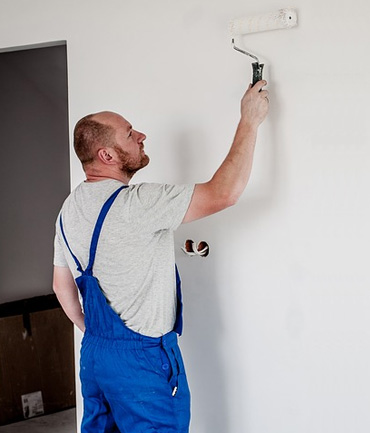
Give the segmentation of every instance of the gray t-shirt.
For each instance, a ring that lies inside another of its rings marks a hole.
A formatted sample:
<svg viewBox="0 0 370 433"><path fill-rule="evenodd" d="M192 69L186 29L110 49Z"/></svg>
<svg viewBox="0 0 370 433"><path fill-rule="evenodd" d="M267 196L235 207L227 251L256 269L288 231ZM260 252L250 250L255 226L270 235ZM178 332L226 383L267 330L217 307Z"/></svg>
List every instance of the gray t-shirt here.
<svg viewBox="0 0 370 433"><path fill-rule="evenodd" d="M173 329L176 313L176 292L175 259L173 233L181 223L187 211L195 185L172 185L143 183L135 185L131 185L120 192L105 219L99 239L93 272L98 279L103 292L113 309L118 313L129 328L144 335L158 337ZM87 265L92 234L99 213L105 201L122 183L115 180L104 180L96 182L83 182L71 193L64 203L61 210L65 234L71 249L85 270ZM61 234L58 217L56 226L54 266L69 267L75 278L80 274Z"/></svg>

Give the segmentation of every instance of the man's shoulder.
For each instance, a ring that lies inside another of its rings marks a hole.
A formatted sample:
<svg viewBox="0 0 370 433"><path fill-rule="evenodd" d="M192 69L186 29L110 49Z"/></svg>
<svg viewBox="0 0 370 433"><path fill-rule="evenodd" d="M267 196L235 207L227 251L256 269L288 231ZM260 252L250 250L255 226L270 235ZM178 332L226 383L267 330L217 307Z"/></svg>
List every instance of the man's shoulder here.
<svg viewBox="0 0 370 433"><path fill-rule="evenodd" d="M62 213L67 213L81 211L84 209L88 211L101 207L108 197L118 188L123 185L120 181L110 180L106 180L97 182L82 182L75 187L66 198L61 208Z"/></svg>
<svg viewBox="0 0 370 433"><path fill-rule="evenodd" d="M155 183L143 182L141 183L129 185L129 191L135 194L138 198L145 197L158 198L163 197L175 197L184 194L188 194L194 189L194 185L186 184L179 184L159 183Z"/></svg>

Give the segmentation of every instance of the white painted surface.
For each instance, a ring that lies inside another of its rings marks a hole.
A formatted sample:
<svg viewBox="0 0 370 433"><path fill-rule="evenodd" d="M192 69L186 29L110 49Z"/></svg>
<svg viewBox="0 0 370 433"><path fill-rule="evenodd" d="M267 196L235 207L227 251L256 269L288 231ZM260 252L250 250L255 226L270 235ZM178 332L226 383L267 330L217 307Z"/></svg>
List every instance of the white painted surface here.
<svg viewBox="0 0 370 433"><path fill-rule="evenodd" d="M286 6L298 9L298 26L290 30L251 34L243 39L244 46L265 60L271 105L270 115L261 128L251 183L237 206L211 218L181 227L177 234L178 262L184 282L186 332L181 341L193 395L192 431L198 433L297 433L367 433L370 428L370 337L368 252L370 243L368 190L370 179L370 131L367 112L370 93L370 71L368 18L370 11L368 2L301 0L288 5L269 0L250 3L240 0L169 1L165 0L94 1L48 0L2 0L0 20L0 48L63 39L68 43L71 126L85 113L105 109L118 110L148 135L146 150L152 158L150 166L136 177L136 181L194 182L207 180L225 156L238 120L240 99L250 76L250 59L231 50L227 23L234 18L273 11ZM186 238L208 241L210 248L209 258L188 258L179 250ZM84 178L75 157L71 162L73 187Z"/></svg>

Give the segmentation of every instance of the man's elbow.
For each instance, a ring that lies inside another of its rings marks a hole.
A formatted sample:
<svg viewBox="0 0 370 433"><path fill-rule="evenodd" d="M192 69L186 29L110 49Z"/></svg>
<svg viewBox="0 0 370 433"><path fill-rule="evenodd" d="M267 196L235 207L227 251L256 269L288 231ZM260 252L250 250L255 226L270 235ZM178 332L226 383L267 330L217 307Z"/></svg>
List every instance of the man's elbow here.
<svg viewBox="0 0 370 433"><path fill-rule="evenodd" d="M52 289L56 296L57 295L58 297L59 291L59 287L58 285L53 283L52 288Z"/></svg>
<svg viewBox="0 0 370 433"><path fill-rule="evenodd" d="M236 194L234 195L230 195L228 203L228 207L231 207L237 204L239 200L240 196L240 194Z"/></svg>
<svg viewBox="0 0 370 433"><path fill-rule="evenodd" d="M52 289L57 296L58 298L61 293L65 292L66 288L67 287L71 286L74 282L72 275L70 272L69 268L61 267L54 266L53 278L52 285Z"/></svg>
<svg viewBox="0 0 370 433"><path fill-rule="evenodd" d="M241 194L229 193L222 196L219 201L220 210L226 209L233 206L237 204L238 201Z"/></svg>
<svg viewBox="0 0 370 433"><path fill-rule="evenodd" d="M222 194L220 192L209 204L209 208L208 206L207 214L209 215L220 212L235 205L238 201L240 195L234 194L229 193L231 192L227 192Z"/></svg>
<svg viewBox="0 0 370 433"><path fill-rule="evenodd" d="M54 273L53 279L52 286L53 291L57 296L60 290L60 283L58 279Z"/></svg>

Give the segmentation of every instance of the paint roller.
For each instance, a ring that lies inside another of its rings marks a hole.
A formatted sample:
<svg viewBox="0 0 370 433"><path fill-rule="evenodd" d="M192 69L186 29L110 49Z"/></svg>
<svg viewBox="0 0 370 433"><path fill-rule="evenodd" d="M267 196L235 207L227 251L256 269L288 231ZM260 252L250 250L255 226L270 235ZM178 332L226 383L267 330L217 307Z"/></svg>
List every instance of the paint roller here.
<svg viewBox="0 0 370 433"><path fill-rule="evenodd" d="M252 71L253 75L252 80L252 85L261 80L264 64L261 64L256 56L235 45L235 37L251 33L291 28L297 25L297 12L293 9L280 9L278 11L266 14L236 19L230 22L229 28L232 39L232 45L235 50L244 54L254 59L255 61L252 65Z"/></svg>

